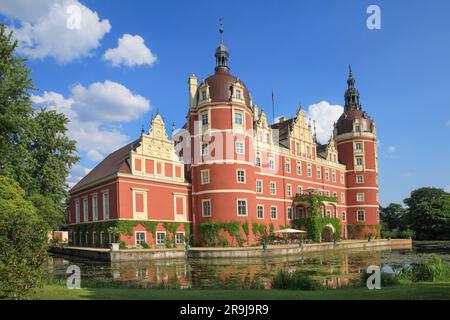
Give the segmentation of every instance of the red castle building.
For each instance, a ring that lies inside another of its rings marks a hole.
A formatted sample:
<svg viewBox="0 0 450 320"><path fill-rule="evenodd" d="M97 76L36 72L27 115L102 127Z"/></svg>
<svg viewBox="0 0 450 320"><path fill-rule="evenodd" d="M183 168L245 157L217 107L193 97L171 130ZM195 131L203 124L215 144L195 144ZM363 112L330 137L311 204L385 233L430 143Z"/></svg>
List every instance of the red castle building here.
<svg viewBox="0 0 450 320"><path fill-rule="evenodd" d="M240 231L250 245L259 241L251 227L253 223L272 225L274 230L291 225L295 219L308 216L308 204L292 200L295 196L312 193L333 197L338 201L321 202L322 216L339 219L342 230L330 230L342 234L343 238L351 237L352 226L362 225L369 231L379 224L377 145L375 123L361 107L359 94L350 67L344 112L335 124L332 136L327 144L321 145L316 141L315 127L299 107L294 118L281 118L274 124L269 123L266 114L255 105L245 84L231 73L228 65L229 53L223 43L221 30L221 41L215 52L216 64L214 75L200 81L193 75L188 79L189 105L186 123L182 129L172 133L170 140L163 119L159 113L152 119L150 131L141 133L139 138L109 155L71 189L68 204L69 239L73 245L106 246L113 242L121 241L130 247L166 245L169 240L182 246L189 232L197 244L204 243L199 227L206 222L238 222L250 225L248 236ZM228 244L231 235L223 233Z"/></svg>

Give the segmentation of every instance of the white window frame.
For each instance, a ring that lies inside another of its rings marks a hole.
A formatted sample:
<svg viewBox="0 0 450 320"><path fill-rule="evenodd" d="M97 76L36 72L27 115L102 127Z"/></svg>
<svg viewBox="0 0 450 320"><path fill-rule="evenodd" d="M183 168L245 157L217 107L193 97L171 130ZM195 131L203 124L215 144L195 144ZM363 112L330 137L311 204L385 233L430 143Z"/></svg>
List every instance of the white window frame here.
<svg viewBox="0 0 450 320"><path fill-rule="evenodd" d="M357 175L356 178L356 183L359 184L364 184L364 176L362 175Z"/></svg>
<svg viewBox="0 0 450 320"><path fill-rule="evenodd" d="M301 163L297 163L296 166L296 174L298 175L302 175L302 165Z"/></svg>
<svg viewBox="0 0 450 320"><path fill-rule="evenodd" d="M274 170L275 170L275 162L274 158L269 158L269 169Z"/></svg>
<svg viewBox="0 0 450 320"><path fill-rule="evenodd" d="M235 146L236 154L241 155L245 155L245 145L244 141L240 140L237 140L235 144Z"/></svg>
<svg viewBox="0 0 450 320"><path fill-rule="evenodd" d="M82 198L83 202L83 222L87 222L89 219L89 209L88 205L89 203L88 199L89 200L87 196L86 196Z"/></svg>
<svg viewBox="0 0 450 320"><path fill-rule="evenodd" d="M365 196L364 192L360 192L356 194L356 201L359 202L364 202L365 200Z"/></svg>
<svg viewBox="0 0 450 320"><path fill-rule="evenodd" d="M239 126L243 126L244 122L244 114L242 112L236 111L234 113L233 121L234 125ZM240 114L240 119L241 123L236 122L238 114L239 116Z"/></svg>
<svg viewBox="0 0 450 320"><path fill-rule="evenodd" d="M204 156L209 156L209 143L201 143L201 155Z"/></svg>
<svg viewBox="0 0 450 320"><path fill-rule="evenodd" d="M258 155L255 159L255 167L261 167L261 157L259 156Z"/></svg>
<svg viewBox="0 0 450 320"><path fill-rule="evenodd" d="M288 197L292 197L292 184L286 184L286 196Z"/></svg>
<svg viewBox="0 0 450 320"><path fill-rule="evenodd" d="M210 217L212 216L211 199L204 199L201 201L202 205L202 217ZM207 215L205 214L205 210L204 203L209 203L208 210L209 208L209 215Z"/></svg>
<svg viewBox="0 0 450 320"><path fill-rule="evenodd" d="M103 220L109 220L110 218L110 204L109 191L104 191L102 192L103 216Z"/></svg>
<svg viewBox="0 0 450 320"><path fill-rule="evenodd" d="M247 203L248 205L247 199L237 199L236 203L237 209L237 216L248 216L248 208ZM241 207L240 202L244 202L245 206L244 209L245 207L245 214L240 214L239 209Z"/></svg>
<svg viewBox="0 0 450 320"><path fill-rule="evenodd" d="M291 160L289 159L287 160L285 160L285 172L287 173L291 173Z"/></svg>
<svg viewBox="0 0 450 320"><path fill-rule="evenodd" d="M271 206L270 209L270 216L271 220L277 220L278 218L277 206ZM275 219L273 216L273 209L275 209Z"/></svg>
<svg viewBox="0 0 450 320"><path fill-rule="evenodd" d="M142 245L142 243L138 243L138 237L137 239L138 234L144 234L144 237L143 242L147 243L146 238L146 232L144 231L136 231L135 234L135 244L136 246L141 245Z"/></svg>
<svg viewBox="0 0 450 320"><path fill-rule="evenodd" d="M96 193L94 195L93 193L91 198L92 206L92 211L93 221L98 221L98 197Z"/></svg>
<svg viewBox="0 0 450 320"><path fill-rule="evenodd" d="M272 181L270 183L270 194L272 195L276 195L277 193L277 187L276 182Z"/></svg>
<svg viewBox="0 0 450 320"><path fill-rule="evenodd" d="M256 179L256 193L261 194L263 193L263 180L261 179ZM259 186L258 184L259 182Z"/></svg>
<svg viewBox="0 0 450 320"><path fill-rule="evenodd" d="M201 184L203 185L210 184L210 169L202 169L204 170L200 170L201 178ZM207 178L206 180L204 179L205 177Z"/></svg>
<svg viewBox="0 0 450 320"><path fill-rule="evenodd" d="M356 215L357 213L357 221L360 222L365 222L365 210L357 210ZM360 214L361 212L363 216L363 220L358 219L360 218Z"/></svg>
<svg viewBox="0 0 450 320"><path fill-rule="evenodd" d="M293 207L289 206L288 208L287 206L287 220L293 220L294 216L293 218Z"/></svg>
<svg viewBox="0 0 450 320"><path fill-rule="evenodd" d="M236 182L240 184L245 184L246 182L246 170L244 169L236 169ZM242 173L242 176L240 176L240 173ZM243 180L241 180L239 179L243 178Z"/></svg>
<svg viewBox="0 0 450 320"><path fill-rule="evenodd" d="M80 201L81 200L77 199L75 201L75 215L76 223L79 223L80 221Z"/></svg>
<svg viewBox="0 0 450 320"><path fill-rule="evenodd" d="M176 232L175 235L175 244L177 245L181 245L185 244L186 240L185 242L185 233L183 232ZM178 240L178 237L176 236L181 235L183 236L183 242L180 243Z"/></svg>
<svg viewBox="0 0 450 320"><path fill-rule="evenodd" d="M166 244L167 236L165 231L156 231L156 244L159 245L164 245ZM161 243L158 237L159 234L164 234L164 241L162 242Z"/></svg>
<svg viewBox="0 0 450 320"><path fill-rule="evenodd" d="M264 219L264 205L260 204L258 204L257 207L257 219ZM262 215L260 218L259 213L259 208L261 208Z"/></svg>

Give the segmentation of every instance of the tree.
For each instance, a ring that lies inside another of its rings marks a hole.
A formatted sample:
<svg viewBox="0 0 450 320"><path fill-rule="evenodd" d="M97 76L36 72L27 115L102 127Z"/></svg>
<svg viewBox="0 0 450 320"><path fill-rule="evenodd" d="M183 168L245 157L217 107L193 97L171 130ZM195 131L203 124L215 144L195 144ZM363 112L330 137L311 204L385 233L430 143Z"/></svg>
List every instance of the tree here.
<svg viewBox="0 0 450 320"><path fill-rule="evenodd" d="M418 239L425 239L429 240L434 239L446 240L450 239L450 194L441 189L435 188L420 188L412 192L410 197L403 201L409 206L407 217L408 222L412 230L414 230Z"/></svg>
<svg viewBox="0 0 450 320"><path fill-rule="evenodd" d="M17 42L12 40L12 33L6 33L5 26L0 24L0 173L15 179L28 196L39 194L43 197L48 197L54 204L50 204L41 198L40 204L47 203L44 207L38 205L39 213L48 218L52 216L59 222L63 221L64 211L64 200L67 194L67 186L65 182L71 166L80 159L75 155L76 151L75 141L70 140L67 136L67 117L54 111L43 110L35 111L32 107L29 91L35 89L29 76L30 70L26 67L25 60L14 56L14 51L17 47ZM59 228L61 223L56 224L47 220L49 226ZM55 217L55 207L59 212L59 217ZM50 209L50 212L40 211L44 209Z"/></svg>
<svg viewBox="0 0 450 320"><path fill-rule="evenodd" d="M381 220L385 227L389 230L393 230L395 229L400 230L404 230L408 227L406 219L407 209L403 208L400 204L392 203L385 207L380 207L380 216Z"/></svg>
<svg viewBox="0 0 450 320"><path fill-rule="evenodd" d="M23 299L31 297L34 288L38 287L42 283L43 272L42 267L47 255L47 226L41 217L37 214L36 209L31 201L27 200L25 191L12 179L4 176L0 176L0 287L0 299Z"/></svg>

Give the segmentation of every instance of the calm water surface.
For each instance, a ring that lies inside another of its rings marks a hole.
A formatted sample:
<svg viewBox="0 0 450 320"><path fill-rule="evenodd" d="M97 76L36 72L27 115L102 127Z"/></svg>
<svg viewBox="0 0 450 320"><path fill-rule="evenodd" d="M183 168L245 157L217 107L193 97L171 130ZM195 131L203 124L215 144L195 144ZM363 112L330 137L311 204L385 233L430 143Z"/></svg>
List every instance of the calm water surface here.
<svg viewBox="0 0 450 320"><path fill-rule="evenodd" d="M359 280L359 273L370 265L379 265L383 271L391 272L435 255L439 256L450 263L450 242L419 242L414 244L413 249L394 249L382 248L374 250L360 250L317 253L294 256L270 258L226 259L198 259L164 260L141 262L129 262L113 263L99 262L67 256L53 255L46 266L47 272L55 278L66 279L66 268L73 263L81 268L81 287L84 279L95 282L108 281L115 281L147 287L208 288L250 288L255 286L269 288L271 279L279 270L300 270L311 273L313 278L320 280L323 284L329 287L337 287L351 284Z"/></svg>

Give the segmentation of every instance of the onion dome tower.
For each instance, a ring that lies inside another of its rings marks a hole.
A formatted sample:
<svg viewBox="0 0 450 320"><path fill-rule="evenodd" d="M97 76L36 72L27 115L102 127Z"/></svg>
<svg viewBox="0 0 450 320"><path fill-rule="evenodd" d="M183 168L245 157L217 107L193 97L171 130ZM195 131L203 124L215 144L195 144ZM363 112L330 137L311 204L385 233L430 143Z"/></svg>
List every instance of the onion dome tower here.
<svg viewBox="0 0 450 320"><path fill-rule="evenodd" d="M230 73L229 58L229 52L223 41L224 28L221 24L219 31L220 35L220 41L215 51L215 65L214 74L201 81L192 75L189 79L190 107L188 126L191 139L191 168L190 172L192 187L192 209L194 225L198 226L203 223L210 222L229 222L238 221L242 222L256 220L256 202L254 188L256 182L253 161L253 136L247 133L253 131L253 111L251 97L245 85L241 80ZM194 234L195 240L200 240L198 228ZM230 243L236 240L228 239Z"/></svg>
<svg viewBox="0 0 450 320"><path fill-rule="evenodd" d="M378 182L378 164L376 131L374 122L362 108L360 101L360 94L355 85L355 81L350 65L348 79L347 81L348 87L345 93L345 103L344 112L338 120L334 128L334 134L339 156L339 161L347 166L346 178L347 188L346 211L346 221L348 225L359 226L356 228L346 228L344 233L346 237L361 238L368 234L374 234L378 231L379 219Z"/></svg>

